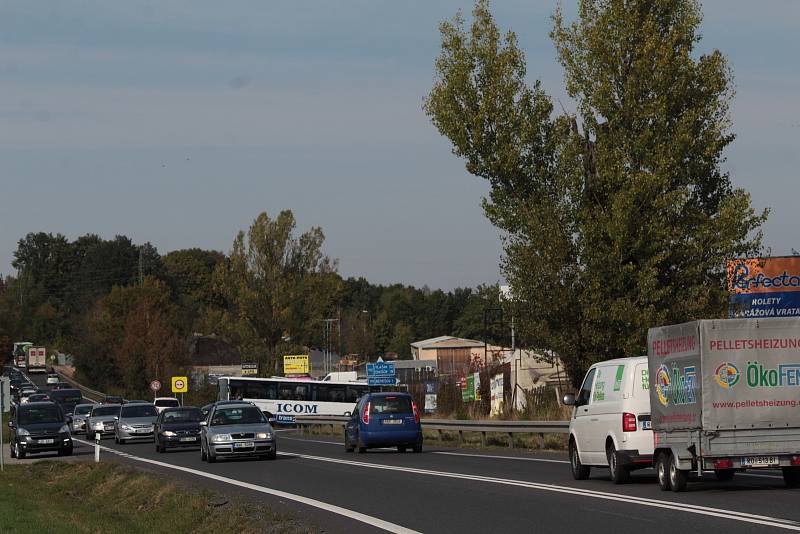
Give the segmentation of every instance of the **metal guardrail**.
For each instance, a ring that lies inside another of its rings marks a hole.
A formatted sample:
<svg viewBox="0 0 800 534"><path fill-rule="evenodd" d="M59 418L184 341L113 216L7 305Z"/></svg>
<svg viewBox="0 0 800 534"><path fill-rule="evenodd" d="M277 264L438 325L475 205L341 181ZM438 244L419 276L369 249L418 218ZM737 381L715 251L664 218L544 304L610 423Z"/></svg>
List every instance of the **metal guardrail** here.
<svg viewBox="0 0 800 534"><path fill-rule="evenodd" d="M84 397L88 399L93 401L100 402L105 398L105 394L101 392L93 390L84 386L62 372L56 369L55 372L59 375L60 379L70 384L77 389L79 389Z"/></svg>
<svg viewBox="0 0 800 534"><path fill-rule="evenodd" d="M438 431L441 438L444 431L453 431L458 432L460 442L464 441L463 432L479 432L481 436L481 446L486 446L486 433L507 433L509 437L509 447L513 448L513 434L540 434L543 440L546 433L565 434L569 433L569 421L515 421L493 420L461 420L439 419L422 419L423 428ZM337 416L297 416L294 421L302 430L305 426L322 425L330 425L333 432L337 426L343 427L350 419L349 417Z"/></svg>

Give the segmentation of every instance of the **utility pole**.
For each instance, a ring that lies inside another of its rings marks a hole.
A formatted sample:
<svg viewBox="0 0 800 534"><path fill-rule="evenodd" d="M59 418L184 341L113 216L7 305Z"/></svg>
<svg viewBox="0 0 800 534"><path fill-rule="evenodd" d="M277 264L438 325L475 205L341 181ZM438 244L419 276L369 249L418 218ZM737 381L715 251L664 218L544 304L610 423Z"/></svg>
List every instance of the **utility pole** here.
<svg viewBox="0 0 800 534"><path fill-rule="evenodd" d="M143 246L139 246L138 270L139 286L143 286L143 257L142 250Z"/></svg>
<svg viewBox="0 0 800 534"><path fill-rule="evenodd" d="M335 321L339 328L339 336L341 341L341 329L339 318L327 318L323 320L325 324L325 331L324 329L325 337L324 339L325 343L325 370L326 374L331 372L332 368L331 354L332 344L331 339L332 325Z"/></svg>

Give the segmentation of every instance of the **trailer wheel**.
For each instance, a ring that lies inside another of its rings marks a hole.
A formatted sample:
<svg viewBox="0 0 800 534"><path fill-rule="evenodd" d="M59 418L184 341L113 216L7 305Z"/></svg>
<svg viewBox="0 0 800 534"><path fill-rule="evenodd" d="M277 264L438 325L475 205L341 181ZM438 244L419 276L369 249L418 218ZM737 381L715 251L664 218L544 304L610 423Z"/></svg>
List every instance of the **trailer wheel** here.
<svg viewBox="0 0 800 534"><path fill-rule="evenodd" d="M670 485L673 492L682 492L686 490L688 476L688 472L678 468L675 461L670 461L669 468L669 475Z"/></svg>
<svg viewBox="0 0 800 534"><path fill-rule="evenodd" d="M671 457L670 453L666 452L662 452L658 454L656 461L656 470L659 487L663 491L669 491L671 487L669 476L669 468Z"/></svg>
<svg viewBox="0 0 800 534"><path fill-rule="evenodd" d="M796 488L800 487L800 468L796 467L782 467L782 472L785 483L787 487L792 488Z"/></svg>

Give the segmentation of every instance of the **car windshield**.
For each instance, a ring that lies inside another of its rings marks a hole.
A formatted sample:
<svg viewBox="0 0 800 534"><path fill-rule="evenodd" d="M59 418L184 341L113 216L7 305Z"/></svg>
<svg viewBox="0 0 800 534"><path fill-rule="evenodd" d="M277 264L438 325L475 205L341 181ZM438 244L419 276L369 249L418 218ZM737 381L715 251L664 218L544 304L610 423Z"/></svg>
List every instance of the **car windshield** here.
<svg viewBox="0 0 800 534"><path fill-rule="evenodd" d="M78 406L75 408L74 415L87 415L91 412L92 408L92 405L81 405L83 406Z"/></svg>
<svg viewBox="0 0 800 534"><path fill-rule="evenodd" d="M29 397L29 401L31 402L35 402L51 400L47 394L34 394Z"/></svg>
<svg viewBox="0 0 800 534"><path fill-rule="evenodd" d="M68 403L80 403L83 399L80 390L74 389L61 389L63 390L52 391L50 394L51 397L59 402Z"/></svg>
<svg viewBox="0 0 800 534"><path fill-rule="evenodd" d="M43 406L28 406L23 408L19 408L19 424L22 426L40 423L56 423L65 420L61 411L56 405L45 405Z"/></svg>
<svg viewBox="0 0 800 534"><path fill-rule="evenodd" d="M120 407L118 406L98 406L93 409L91 413L92 417L99 416L103 416L116 415L119 413Z"/></svg>
<svg viewBox="0 0 800 534"><path fill-rule="evenodd" d="M120 418L125 418L157 417L158 413L154 405L135 405L129 406L127 405L122 407Z"/></svg>
<svg viewBox="0 0 800 534"><path fill-rule="evenodd" d="M258 408L253 406L247 406L247 407L225 408L218 409L214 414L211 424L212 426L223 425L250 424L266 422L266 418Z"/></svg>
<svg viewBox="0 0 800 534"><path fill-rule="evenodd" d="M403 396L379 396L370 399L370 413L379 415L384 414L407 414L412 413L411 401L409 397Z"/></svg>
<svg viewBox="0 0 800 534"><path fill-rule="evenodd" d="M203 415L200 409L194 408L188 408L184 409L165 411L163 417L163 423L192 423L199 422L203 419Z"/></svg>
<svg viewBox="0 0 800 534"><path fill-rule="evenodd" d="M160 407L177 407L180 405L178 400L176 399L159 399L155 401L155 406Z"/></svg>

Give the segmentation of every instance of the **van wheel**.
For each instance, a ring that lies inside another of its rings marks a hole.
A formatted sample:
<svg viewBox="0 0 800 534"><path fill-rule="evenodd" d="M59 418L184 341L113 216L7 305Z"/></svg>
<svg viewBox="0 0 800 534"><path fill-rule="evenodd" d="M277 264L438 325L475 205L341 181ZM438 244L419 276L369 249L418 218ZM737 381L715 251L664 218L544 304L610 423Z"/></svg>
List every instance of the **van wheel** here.
<svg viewBox="0 0 800 534"><path fill-rule="evenodd" d="M727 482L733 480L736 472L732 469L719 469L715 471L715 475L718 481Z"/></svg>
<svg viewBox="0 0 800 534"><path fill-rule="evenodd" d="M657 478L659 486L662 491L669 491L671 487L669 475L669 468L671 456L669 453L663 452L658 455L656 462L656 468Z"/></svg>
<svg viewBox="0 0 800 534"><path fill-rule="evenodd" d="M590 474L591 468L582 464L579 455L574 439L571 439L569 443L569 453L572 475L575 480L584 480L588 478Z"/></svg>
<svg viewBox="0 0 800 534"><path fill-rule="evenodd" d="M620 465L618 456L613 443L610 443L607 450L607 457L611 479L614 484L624 484L630 481L630 471L624 467Z"/></svg>
<svg viewBox="0 0 800 534"><path fill-rule="evenodd" d="M792 488L796 488L800 487L800 468L796 467L782 467L782 472L785 483L787 487Z"/></svg>
<svg viewBox="0 0 800 534"><path fill-rule="evenodd" d="M686 490L688 476L688 472L678 468L675 461L670 461L669 468L669 479L671 488L673 492L682 492Z"/></svg>

